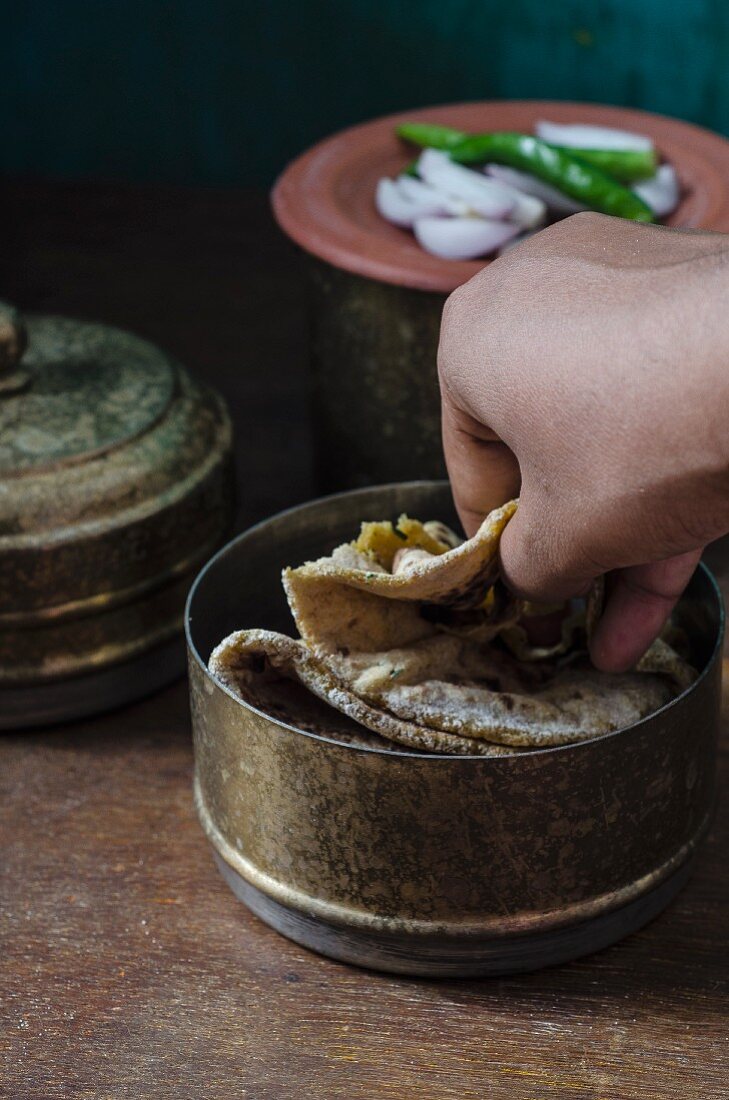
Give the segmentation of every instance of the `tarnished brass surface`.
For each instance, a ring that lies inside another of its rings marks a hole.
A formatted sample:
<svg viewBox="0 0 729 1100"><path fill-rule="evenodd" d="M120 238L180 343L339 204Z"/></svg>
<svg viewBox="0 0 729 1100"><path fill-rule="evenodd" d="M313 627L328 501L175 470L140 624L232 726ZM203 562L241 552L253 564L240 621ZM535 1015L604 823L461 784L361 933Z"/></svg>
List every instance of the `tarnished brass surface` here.
<svg viewBox="0 0 729 1100"><path fill-rule="evenodd" d="M30 381L29 371L20 362L27 347L27 329L17 309L8 303L0 300L0 396L21 392L27 387Z"/></svg>
<svg viewBox="0 0 729 1100"><path fill-rule="evenodd" d="M68 684L54 706L36 695L41 688L84 677L82 707L88 712L88 674L149 657L180 634L185 593L195 572L226 536L232 516L231 427L222 399L193 380L184 368L145 341L116 329L55 317L27 317L28 349L21 364L29 379L24 387L0 391L0 727L32 720L35 702L43 716L70 717L78 711ZM5 351L21 344L12 337L13 315L5 312ZM136 678L131 664L122 697L134 698ZM12 691L13 706L3 707L3 690ZM110 706L115 699L106 696L98 705ZM163 678L171 678L169 660ZM20 692L29 692L25 708ZM148 672L138 682L150 683Z"/></svg>
<svg viewBox="0 0 729 1100"><path fill-rule="evenodd" d="M348 963L398 973L427 977L461 977L494 976L524 972L569 961L607 946L656 917L688 881L695 859L690 855L673 871L660 881L646 884L645 890L616 908L606 909L586 919L552 928L534 929L511 936L501 927L490 933L488 928L476 928L469 933L462 926L449 933L427 931L417 934L407 922L402 930L331 922L307 909L285 905L241 875L215 849L215 862L228 886L257 916L283 935L317 952Z"/></svg>
<svg viewBox="0 0 729 1100"><path fill-rule="evenodd" d="M391 517L404 509L417 516L451 519L450 495L442 483L423 483L342 494L278 516L234 540L200 575L188 602L188 642L196 769L196 800L203 825L220 857L250 888L249 903L289 935L327 952L387 969L392 936L397 938L399 970L408 969L407 941L413 943L413 972L462 973L470 958L475 968L494 957L494 943L521 937L541 937L535 964L549 959L549 936L559 938L562 959L618 938L658 911L686 878L684 869L706 829L713 803L722 621L720 597L708 572L697 572L678 613L691 638L693 660L703 671L694 686L660 712L623 731L580 744L504 757L443 757L338 744L286 726L241 703L212 680L204 664L214 643L235 627L290 628L277 577L281 566L324 552L353 532L360 520ZM331 947L331 929L347 932L350 953ZM310 932L318 920L323 931L320 942ZM461 969L447 970L455 949ZM606 926L608 913L623 916ZM595 921L592 941L584 928ZM431 961L422 961L426 939ZM286 922L272 914L289 912Z"/></svg>
<svg viewBox="0 0 729 1100"><path fill-rule="evenodd" d="M363 278L311 259L309 263L312 287L312 376L317 480L323 490L329 491L399 480L437 478L445 475L440 436L440 408L436 359L440 321L445 295L399 287Z"/></svg>

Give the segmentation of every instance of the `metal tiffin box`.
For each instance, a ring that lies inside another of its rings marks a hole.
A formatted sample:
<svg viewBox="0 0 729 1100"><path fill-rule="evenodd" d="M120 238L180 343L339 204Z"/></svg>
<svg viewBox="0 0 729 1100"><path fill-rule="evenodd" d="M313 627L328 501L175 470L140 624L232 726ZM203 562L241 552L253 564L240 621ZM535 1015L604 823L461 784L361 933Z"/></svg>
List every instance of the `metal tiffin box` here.
<svg viewBox="0 0 729 1100"><path fill-rule="evenodd" d="M195 572L229 532L233 505L230 420L221 397L195 381L181 365L144 340L115 328L53 316L32 315L23 320L11 306L0 305L0 728L19 728L78 717L138 698L180 675L185 668L181 631L184 599Z"/></svg>
<svg viewBox="0 0 729 1100"><path fill-rule="evenodd" d="M352 536L362 520L411 515L457 523L447 483L421 482L383 486L336 495L282 513L238 536L210 561L191 588L187 618L197 809L222 874L232 889L257 915L289 938L334 958L387 971L433 976L468 976L528 970L578 957L614 942L657 915L685 883L711 819L714 801L723 625L722 598L708 569L700 566L675 610L675 622L685 635L697 679L667 705L630 726L583 742L495 757L424 754L376 739L353 723L352 736L310 733L303 707L300 724L265 713L237 697L211 676L206 664L213 646L235 629L255 626L292 633L292 623L280 581L280 568L316 558Z"/></svg>

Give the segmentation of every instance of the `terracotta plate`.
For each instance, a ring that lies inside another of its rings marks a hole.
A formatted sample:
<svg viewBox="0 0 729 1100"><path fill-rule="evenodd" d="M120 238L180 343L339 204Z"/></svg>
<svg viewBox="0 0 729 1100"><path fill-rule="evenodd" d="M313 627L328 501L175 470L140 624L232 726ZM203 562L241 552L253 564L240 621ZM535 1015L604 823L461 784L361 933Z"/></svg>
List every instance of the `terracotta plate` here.
<svg viewBox="0 0 729 1100"><path fill-rule="evenodd" d="M273 208L281 228L302 248L333 265L353 273L392 284L439 292L449 292L474 275L487 261L446 261L430 256L419 247L411 233L388 224L376 212L373 195L378 178L396 175L413 158L413 151L394 136L394 126L401 121L419 119L445 124L469 131L514 130L531 133L536 119L545 118L559 122L583 122L633 130L651 136L663 157L677 168L684 194L680 206L668 220L669 225L729 231L729 141L709 131L684 122L641 111L596 105L542 101L492 101L415 109L346 129L314 146L290 164L278 180L273 191Z"/></svg>

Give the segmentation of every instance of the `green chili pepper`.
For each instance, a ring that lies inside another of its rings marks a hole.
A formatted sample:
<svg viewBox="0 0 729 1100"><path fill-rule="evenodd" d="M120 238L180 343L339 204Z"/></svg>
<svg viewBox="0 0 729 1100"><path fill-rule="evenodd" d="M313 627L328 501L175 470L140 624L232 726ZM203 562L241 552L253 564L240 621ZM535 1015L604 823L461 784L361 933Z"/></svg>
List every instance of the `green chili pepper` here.
<svg viewBox="0 0 729 1100"><path fill-rule="evenodd" d="M439 150L448 151L472 137L473 135L444 126L426 123L406 123L396 127L396 134L405 140L422 147L435 148Z"/></svg>
<svg viewBox="0 0 729 1100"><path fill-rule="evenodd" d="M495 133L475 136L455 146L449 152L453 159L465 164L489 160L530 172L591 209L604 213L640 222L654 222L654 214L641 198L596 167L567 151L550 145L534 137L515 133Z"/></svg>
<svg viewBox="0 0 729 1100"><path fill-rule="evenodd" d="M563 146L553 146L592 165L623 182L635 182L652 177L657 170L657 158L654 149L638 150L572 149Z"/></svg>
<svg viewBox="0 0 729 1100"><path fill-rule="evenodd" d="M553 147L589 163L622 182L634 182L654 176L657 166L657 158L654 149L636 150L572 149L565 146L554 145ZM448 127L425 123L406 123L396 128L397 135L414 144L450 152L465 141L478 138L488 139L496 134L470 134Z"/></svg>
<svg viewBox="0 0 729 1100"><path fill-rule="evenodd" d="M593 210L639 222L654 222L654 216L647 204L630 190L583 158L532 136L508 132L485 133L464 137L461 132L427 124L413 123L397 127L398 135L418 145L440 149L449 153L453 160L465 164L477 164L490 161L507 165L533 174Z"/></svg>

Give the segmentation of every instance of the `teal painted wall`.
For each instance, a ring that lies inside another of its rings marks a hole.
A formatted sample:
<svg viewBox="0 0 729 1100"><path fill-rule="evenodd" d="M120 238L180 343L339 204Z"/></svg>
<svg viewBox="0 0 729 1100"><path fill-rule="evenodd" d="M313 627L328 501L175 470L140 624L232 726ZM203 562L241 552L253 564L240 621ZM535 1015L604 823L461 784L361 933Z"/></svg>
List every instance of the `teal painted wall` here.
<svg viewBox="0 0 729 1100"><path fill-rule="evenodd" d="M4 171L62 176L222 185L267 184L291 156L330 131L379 113L430 103L486 97L554 97L634 105L692 120L729 134L729 4L724 0L595 0L583 3L554 0L209 0L15 0L4 4L0 42L0 128Z"/></svg>

